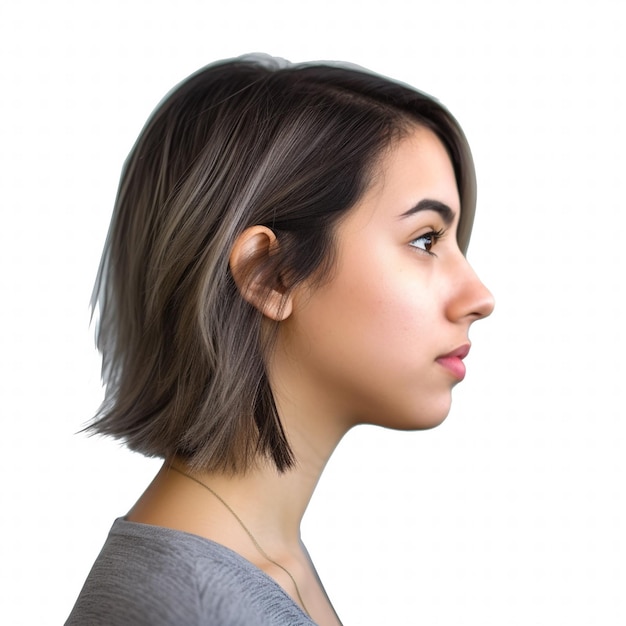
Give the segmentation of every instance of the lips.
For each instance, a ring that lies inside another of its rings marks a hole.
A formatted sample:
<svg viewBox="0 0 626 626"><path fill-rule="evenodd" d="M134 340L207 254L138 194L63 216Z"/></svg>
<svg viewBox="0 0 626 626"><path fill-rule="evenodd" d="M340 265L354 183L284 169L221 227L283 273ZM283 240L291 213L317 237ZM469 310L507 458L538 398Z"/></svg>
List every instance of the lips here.
<svg viewBox="0 0 626 626"><path fill-rule="evenodd" d="M460 381L464 379L466 372L466 367L462 361L468 354L470 350L470 344L465 344L450 352L435 359L438 363L452 374L456 379Z"/></svg>

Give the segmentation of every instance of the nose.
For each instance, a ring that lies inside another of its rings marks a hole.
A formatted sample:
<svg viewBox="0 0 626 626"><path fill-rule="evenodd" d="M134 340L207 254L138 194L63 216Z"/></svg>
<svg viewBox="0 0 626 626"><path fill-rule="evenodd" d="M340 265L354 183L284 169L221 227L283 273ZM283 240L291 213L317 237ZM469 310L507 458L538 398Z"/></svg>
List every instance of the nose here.
<svg viewBox="0 0 626 626"><path fill-rule="evenodd" d="M479 278L464 256L458 269L454 274L452 289L452 297L449 302L448 311L448 316L451 321L457 321L468 318L471 322L487 317L493 312L495 305L494 297Z"/></svg>

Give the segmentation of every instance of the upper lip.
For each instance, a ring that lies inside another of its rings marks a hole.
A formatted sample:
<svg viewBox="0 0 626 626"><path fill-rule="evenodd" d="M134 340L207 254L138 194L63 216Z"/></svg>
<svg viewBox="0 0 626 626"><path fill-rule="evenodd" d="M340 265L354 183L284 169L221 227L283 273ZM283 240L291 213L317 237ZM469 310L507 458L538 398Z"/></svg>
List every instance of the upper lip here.
<svg viewBox="0 0 626 626"><path fill-rule="evenodd" d="M441 359L446 358L450 358L454 357L455 358L464 359L468 354L470 350L471 344L467 343L460 346L454 350L446 354L441 355L437 358Z"/></svg>

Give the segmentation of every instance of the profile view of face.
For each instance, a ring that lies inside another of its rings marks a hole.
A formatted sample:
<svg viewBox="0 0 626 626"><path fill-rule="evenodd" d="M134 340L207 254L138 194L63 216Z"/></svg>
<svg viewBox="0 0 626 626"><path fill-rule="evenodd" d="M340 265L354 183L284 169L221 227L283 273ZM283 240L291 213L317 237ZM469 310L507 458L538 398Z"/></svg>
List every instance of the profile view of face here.
<svg viewBox="0 0 626 626"><path fill-rule="evenodd" d="M490 314L495 304L490 293L477 277L458 246L456 236L460 212L460 201L452 164L442 143L430 130L418 127L400 140L381 159L369 188L355 207L348 212L335 231L336 264L328 279L319 286L300 286L293 294L293 314L281 324L278 344L286 361L296 370L298 383L330 414L345 420L348 427L360 422L400 429L424 429L439 425L449 413L452 388L464 377L465 369L462 359L469 350L468 332L472 323Z"/></svg>

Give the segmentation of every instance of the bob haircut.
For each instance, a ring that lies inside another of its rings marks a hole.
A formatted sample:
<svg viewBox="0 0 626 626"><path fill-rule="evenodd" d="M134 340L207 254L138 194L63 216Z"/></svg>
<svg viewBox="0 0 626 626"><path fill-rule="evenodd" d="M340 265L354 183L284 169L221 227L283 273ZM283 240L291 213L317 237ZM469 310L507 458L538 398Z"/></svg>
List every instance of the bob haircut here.
<svg viewBox="0 0 626 626"><path fill-rule="evenodd" d="M102 355L102 375L106 388L105 399L87 430L123 440L131 449L149 456L182 458L195 470L243 473L263 456L283 472L295 462L276 408L264 364L273 339L262 313L242 297L229 267L229 254L236 239L248 226L264 225L276 233L277 250L254 266L255 277L270 291L280 279L288 291L306 279L320 285L333 269L333 227L356 204L373 179L376 164L393 143L418 125L432 130L446 147L453 165L461 201L458 242L466 252L475 210L475 172L468 144L457 122L437 101L413 88L355 67L332 64L292 64L265 56L249 56L210 64L175 87L157 107L140 134L124 165L111 223L95 285L92 306L97 315L96 340Z"/></svg>

